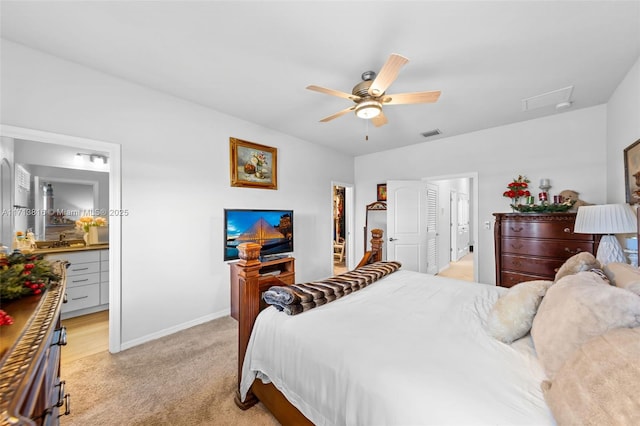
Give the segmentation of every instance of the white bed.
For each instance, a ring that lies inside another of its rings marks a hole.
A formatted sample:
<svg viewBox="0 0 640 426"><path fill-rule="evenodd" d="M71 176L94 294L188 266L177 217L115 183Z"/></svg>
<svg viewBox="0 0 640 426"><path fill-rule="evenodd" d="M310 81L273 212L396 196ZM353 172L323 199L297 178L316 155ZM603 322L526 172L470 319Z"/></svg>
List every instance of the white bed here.
<svg viewBox="0 0 640 426"><path fill-rule="evenodd" d="M488 313L505 288L461 281L401 270L351 294L298 315L290 316L271 307L264 310L257 317L242 366L240 397L244 399L256 376L271 383L308 419L318 425L361 425L482 424L503 425L526 424L537 425L556 424L539 387L546 376L536 358L529 335L509 345L494 340L485 330L485 321Z"/></svg>

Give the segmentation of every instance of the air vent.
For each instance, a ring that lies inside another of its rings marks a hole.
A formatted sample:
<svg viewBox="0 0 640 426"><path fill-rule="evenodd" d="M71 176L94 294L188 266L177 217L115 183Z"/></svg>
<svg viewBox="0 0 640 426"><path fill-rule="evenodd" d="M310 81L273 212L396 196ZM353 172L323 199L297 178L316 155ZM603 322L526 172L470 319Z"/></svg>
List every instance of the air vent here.
<svg viewBox="0 0 640 426"><path fill-rule="evenodd" d="M426 138L438 135L442 134L440 133L442 132L438 129L435 129L421 133L422 136Z"/></svg>

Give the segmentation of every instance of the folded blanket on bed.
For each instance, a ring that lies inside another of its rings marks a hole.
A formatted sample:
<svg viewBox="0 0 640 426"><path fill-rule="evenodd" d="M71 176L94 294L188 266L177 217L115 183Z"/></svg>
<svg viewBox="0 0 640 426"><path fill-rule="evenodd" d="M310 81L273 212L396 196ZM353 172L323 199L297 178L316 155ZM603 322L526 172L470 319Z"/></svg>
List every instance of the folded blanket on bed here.
<svg viewBox="0 0 640 426"><path fill-rule="evenodd" d="M326 279L307 283L295 284L287 286L273 286L263 293L263 300L277 309L289 315L295 315L330 302L365 287L383 277L398 270L401 266L400 262L393 261L389 262L380 262L369 264L348 272Z"/></svg>

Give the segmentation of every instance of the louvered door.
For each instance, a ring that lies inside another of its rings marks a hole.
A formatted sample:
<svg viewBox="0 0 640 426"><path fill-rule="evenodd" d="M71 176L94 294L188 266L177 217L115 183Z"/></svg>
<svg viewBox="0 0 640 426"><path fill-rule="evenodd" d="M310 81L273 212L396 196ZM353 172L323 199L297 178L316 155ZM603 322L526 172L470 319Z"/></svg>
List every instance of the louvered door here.
<svg viewBox="0 0 640 426"><path fill-rule="evenodd" d="M432 274L436 274L438 271L438 267L437 222L438 200L438 186L433 184L428 183L426 193L426 214L427 256L427 273Z"/></svg>

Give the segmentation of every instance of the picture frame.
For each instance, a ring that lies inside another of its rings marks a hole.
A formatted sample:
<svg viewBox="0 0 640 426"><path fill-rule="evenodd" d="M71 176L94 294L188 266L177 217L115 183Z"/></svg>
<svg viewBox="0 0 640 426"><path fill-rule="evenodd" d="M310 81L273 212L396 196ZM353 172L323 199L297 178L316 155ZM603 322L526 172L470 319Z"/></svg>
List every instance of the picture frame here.
<svg viewBox="0 0 640 426"><path fill-rule="evenodd" d="M624 162L625 184L626 202L631 205L640 203L640 139L639 139L624 149Z"/></svg>
<svg viewBox="0 0 640 426"><path fill-rule="evenodd" d="M387 199L387 185L385 184L377 184L377 201L386 201Z"/></svg>
<svg viewBox="0 0 640 426"><path fill-rule="evenodd" d="M230 138L230 178L232 187L242 187L268 189L277 190L277 148L267 146L231 137Z"/></svg>

